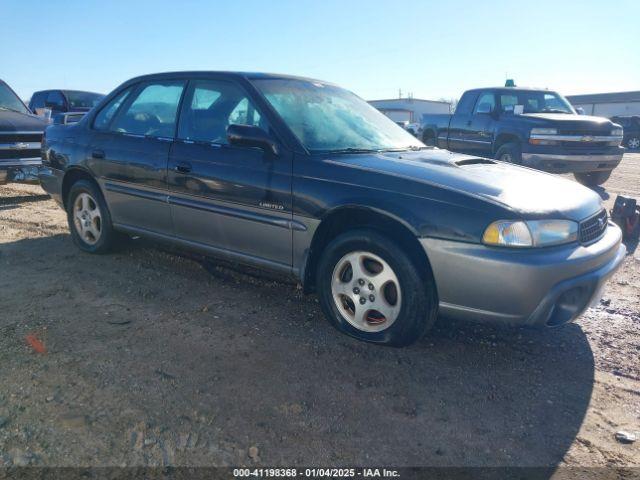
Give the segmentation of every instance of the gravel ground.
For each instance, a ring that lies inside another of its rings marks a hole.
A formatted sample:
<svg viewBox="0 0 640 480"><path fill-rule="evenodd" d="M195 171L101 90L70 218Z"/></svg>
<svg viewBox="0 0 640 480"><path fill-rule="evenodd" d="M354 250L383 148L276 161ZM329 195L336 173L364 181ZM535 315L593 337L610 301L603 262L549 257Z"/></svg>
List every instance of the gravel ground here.
<svg viewBox="0 0 640 480"><path fill-rule="evenodd" d="M620 430L640 433L640 250L633 245L621 270L612 278L603 303L572 324L552 330L501 329L440 319L432 334L411 348L391 349L360 343L337 333L324 320L314 296L304 296L296 286L215 265L138 240L129 242L117 253L106 256L83 255L71 243L64 214L37 186L0 186L0 465L93 466L265 465L524 466L640 466L640 441L625 446L613 437ZM601 192L610 207L618 192L640 197L640 154L628 155Z"/></svg>

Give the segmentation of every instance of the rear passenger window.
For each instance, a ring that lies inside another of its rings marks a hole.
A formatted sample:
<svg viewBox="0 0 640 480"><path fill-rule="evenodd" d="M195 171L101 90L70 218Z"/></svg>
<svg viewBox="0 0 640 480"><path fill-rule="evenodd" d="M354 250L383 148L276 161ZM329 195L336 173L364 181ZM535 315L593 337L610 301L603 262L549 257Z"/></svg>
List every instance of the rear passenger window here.
<svg viewBox="0 0 640 480"><path fill-rule="evenodd" d="M93 126L98 130L107 130L111 121L118 110L130 93L133 87L124 90L113 99L96 115Z"/></svg>
<svg viewBox="0 0 640 480"><path fill-rule="evenodd" d="M184 81L171 81L159 83L149 84L143 87L132 102L128 102L128 106L119 112L109 129L116 132L158 137L173 137L175 133L177 110L184 85Z"/></svg>
<svg viewBox="0 0 640 480"><path fill-rule="evenodd" d="M253 104L240 87L230 82L207 80L193 81L185 98L178 131L178 138L185 140L222 144L228 144L226 131L228 126L234 124L257 126L268 130L266 123Z"/></svg>

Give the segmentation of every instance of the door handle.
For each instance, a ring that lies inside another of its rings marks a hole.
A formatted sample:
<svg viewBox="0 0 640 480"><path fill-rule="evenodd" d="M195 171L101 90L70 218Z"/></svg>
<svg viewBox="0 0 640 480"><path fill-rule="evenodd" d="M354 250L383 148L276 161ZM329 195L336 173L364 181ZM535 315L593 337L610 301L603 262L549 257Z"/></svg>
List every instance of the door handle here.
<svg viewBox="0 0 640 480"><path fill-rule="evenodd" d="M105 152L102 150L94 150L91 155L93 159L104 159L105 157Z"/></svg>
<svg viewBox="0 0 640 480"><path fill-rule="evenodd" d="M468 120L466 124L467 126L471 126L472 122L472 120Z"/></svg>
<svg viewBox="0 0 640 480"><path fill-rule="evenodd" d="M178 162L175 167L175 171L181 173L190 173L192 169L192 167L190 163L186 162Z"/></svg>

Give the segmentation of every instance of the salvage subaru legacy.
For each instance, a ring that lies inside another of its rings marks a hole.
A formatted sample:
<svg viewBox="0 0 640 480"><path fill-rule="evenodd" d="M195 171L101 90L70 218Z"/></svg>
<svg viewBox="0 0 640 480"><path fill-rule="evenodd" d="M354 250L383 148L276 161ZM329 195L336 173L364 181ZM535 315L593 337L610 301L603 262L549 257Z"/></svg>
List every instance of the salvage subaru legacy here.
<svg viewBox="0 0 640 480"><path fill-rule="evenodd" d="M106 253L123 234L150 237L215 257L286 273L299 281L306 292L317 291L324 314L337 329L360 340L403 347L419 339L433 324L438 313L446 317L534 326L555 326L571 321L597 300L604 284L621 263L626 253L619 228L610 222L598 195L578 183L512 164L428 147L355 95L327 82L280 75L221 72L187 72L148 75L125 82L75 125L51 125L45 132L40 180L44 189L66 210L72 238L81 251Z"/></svg>

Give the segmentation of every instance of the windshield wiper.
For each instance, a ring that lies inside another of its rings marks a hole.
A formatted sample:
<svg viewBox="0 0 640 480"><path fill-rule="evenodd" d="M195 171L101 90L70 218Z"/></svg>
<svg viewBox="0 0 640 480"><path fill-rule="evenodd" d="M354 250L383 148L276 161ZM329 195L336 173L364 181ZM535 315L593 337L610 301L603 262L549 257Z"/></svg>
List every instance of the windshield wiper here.
<svg viewBox="0 0 640 480"><path fill-rule="evenodd" d="M408 150L415 151L424 150L428 149L432 149L435 147L433 146L412 146L408 148L410 149Z"/></svg>
<svg viewBox="0 0 640 480"><path fill-rule="evenodd" d="M360 148L348 147L348 148L328 150L326 151L322 151L322 153L332 153L330 154L339 153L378 153L382 151L383 150L377 149L372 149Z"/></svg>

